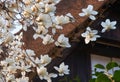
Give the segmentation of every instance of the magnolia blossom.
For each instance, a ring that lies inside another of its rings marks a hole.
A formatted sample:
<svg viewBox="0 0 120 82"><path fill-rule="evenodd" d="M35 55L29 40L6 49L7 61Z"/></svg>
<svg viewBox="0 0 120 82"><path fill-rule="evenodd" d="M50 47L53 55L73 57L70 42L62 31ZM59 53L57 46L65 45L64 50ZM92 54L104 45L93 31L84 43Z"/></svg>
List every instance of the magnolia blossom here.
<svg viewBox="0 0 120 82"><path fill-rule="evenodd" d="M73 17L71 13L67 13L66 16L68 16L70 19L70 21L75 22L75 18Z"/></svg>
<svg viewBox="0 0 120 82"><path fill-rule="evenodd" d="M16 78L16 81L19 82L29 82L29 77L26 77L24 76L20 78Z"/></svg>
<svg viewBox="0 0 120 82"><path fill-rule="evenodd" d="M70 69L69 71L68 67L69 66L64 64L64 63L65 62L61 63L59 67L54 66L54 69L58 71L59 72L59 76L63 76L65 74L69 74Z"/></svg>
<svg viewBox="0 0 120 82"><path fill-rule="evenodd" d="M1 31L0 38L0 44L4 43L5 44L9 43L9 42L13 41L13 39L14 35L10 32L3 31L2 33Z"/></svg>
<svg viewBox="0 0 120 82"><path fill-rule="evenodd" d="M115 29L116 29L116 26L115 26L117 23L117 21L114 21L110 22L110 19L106 19L105 22L102 22L101 25L103 27L102 32L103 34L106 30Z"/></svg>
<svg viewBox="0 0 120 82"><path fill-rule="evenodd" d="M52 25L52 23L51 18L49 14L46 14L40 13L38 17L36 19L37 24L39 25L43 25L47 28L51 27Z"/></svg>
<svg viewBox="0 0 120 82"><path fill-rule="evenodd" d="M59 25L54 24L52 27L52 31L53 35L56 33L56 29L63 29L63 27Z"/></svg>
<svg viewBox="0 0 120 82"><path fill-rule="evenodd" d="M89 6L85 9L82 9L82 13L78 13L80 14L78 15L83 17L84 16L88 16L91 20L95 20L96 19L95 16L96 14L97 16L98 12L94 10L93 9L93 5L87 5Z"/></svg>
<svg viewBox="0 0 120 82"><path fill-rule="evenodd" d="M51 62L52 58L51 58L47 55L41 55L41 57L37 57L34 51L33 50L24 48L24 43L22 39L23 39L23 33L19 33L21 29L22 30L23 28L23 31L28 31L29 28L34 30L35 32L35 34L33 36L34 39L40 38L44 40L41 42L45 45L49 44L53 42L54 42L53 36L56 32L56 30L63 29L62 25L67 23L71 22L74 18L71 14L56 16L56 5L62 0L1 0L0 2L5 4L2 5L2 7L5 7L0 9L0 52L1 54L6 56L0 62L0 76L0 82L4 81L7 82L29 82L31 81L30 77L27 77L28 73L32 71L33 72L37 72L37 73L41 80L45 80L48 82L52 82L51 78L56 78L57 76L57 74L53 73L48 73L47 68L44 67L49 64ZM70 47L70 44L67 42L69 41L68 38L64 37L64 35L60 35L58 39L55 44L58 46L65 47ZM47 34L48 32L49 34L52 28L52 33L51 35ZM69 74L67 73L65 72L65 74ZM21 76L16 76L19 75Z"/></svg>
<svg viewBox="0 0 120 82"><path fill-rule="evenodd" d="M57 74L51 73L49 75L48 73L47 79L46 77L47 82L52 82L51 78L56 78L57 76Z"/></svg>
<svg viewBox="0 0 120 82"><path fill-rule="evenodd" d="M34 31L35 29L36 33L41 34L44 34L42 35L47 34L48 30L48 29L43 26L38 24L38 28L34 28Z"/></svg>
<svg viewBox="0 0 120 82"><path fill-rule="evenodd" d="M56 16L55 20L56 22L56 24L65 24L70 22L70 18L66 16L60 15L62 16Z"/></svg>
<svg viewBox="0 0 120 82"><path fill-rule="evenodd" d="M41 55L40 63L45 66L51 62L52 58L47 55Z"/></svg>
<svg viewBox="0 0 120 82"><path fill-rule="evenodd" d="M47 34L43 39L42 43L45 45L49 44L54 42L54 40L51 35Z"/></svg>
<svg viewBox="0 0 120 82"><path fill-rule="evenodd" d="M41 55L40 58L36 57L36 60L35 58L34 63L36 63L39 67L48 65L52 60L51 56L50 58L49 55Z"/></svg>
<svg viewBox="0 0 120 82"><path fill-rule="evenodd" d="M91 30L90 26L89 28L88 26L86 29L86 32L82 33L81 36L84 37L85 37L85 43L87 44L91 41L96 41L97 38L100 38L100 36L96 34L99 32L96 30Z"/></svg>
<svg viewBox="0 0 120 82"><path fill-rule="evenodd" d="M35 52L34 51L30 49L26 49L26 54L27 52L28 56L35 56Z"/></svg>
<svg viewBox="0 0 120 82"><path fill-rule="evenodd" d="M55 12L56 9L55 4L46 4L45 7L45 12L47 13L51 12Z"/></svg>
<svg viewBox="0 0 120 82"><path fill-rule="evenodd" d="M65 34L61 34L58 38L56 42L55 43L56 46L67 47L71 47L71 45L69 43L69 39L68 38L63 35Z"/></svg>
<svg viewBox="0 0 120 82"><path fill-rule="evenodd" d="M44 79L48 81L46 82L52 82L51 78L56 78L57 76L57 74L51 73L50 74L48 73L46 68L42 66L39 68L37 68L37 72L40 79L43 80Z"/></svg>
<svg viewBox="0 0 120 82"><path fill-rule="evenodd" d="M16 81L19 82L29 82L29 77L26 77L25 75L26 73L25 72L21 72L22 77L20 78L16 78Z"/></svg>
<svg viewBox="0 0 120 82"><path fill-rule="evenodd" d="M39 77L41 80L46 79L48 75L47 68L46 68L43 66L39 67L41 68L37 68L37 72Z"/></svg>
<svg viewBox="0 0 120 82"><path fill-rule="evenodd" d="M6 80L5 78L6 82L12 81L10 82L15 82L15 75L13 74L9 74L9 72L6 76Z"/></svg>

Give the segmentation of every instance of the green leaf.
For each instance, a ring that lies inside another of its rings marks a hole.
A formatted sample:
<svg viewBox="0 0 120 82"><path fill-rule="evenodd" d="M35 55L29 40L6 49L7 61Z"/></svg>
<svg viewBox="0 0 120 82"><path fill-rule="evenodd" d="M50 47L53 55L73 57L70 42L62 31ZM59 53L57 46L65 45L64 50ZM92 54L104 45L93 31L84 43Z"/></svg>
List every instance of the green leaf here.
<svg viewBox="0 0 120 82"><path fill-rule="evenodd" d="M95 72L95 75L98 76L101 74L105 74L104 73L103 71L99 72Z"/></svg>
<svg viewBox="0 0 120 82"><path fill-rule="evenodd" d="M115 62L109 62L106 66L107 70L110 70L114 68L114 67L118 67L119 65Z"/></svg>
<svg viewBox="0 0 120 82"><path fill-rule="evenodd" d="M90 82L95 82L96 78L93 78L88 81Z"/></svg>
<svg viewBox="0 0 120 82"><path fill-rule="evenodd" d="M99 75L95 81L96 82L111 82L111 80L104 74L100 74L102 75Z"/></svg>
<svg viewBox="0 0 120 82"><path fill-rule="evenodd" d="M114 73L113 78L115 81L116 82L120 82L120 70L116 70Z"/></svg>
<svg viewBox="0 0 120 82"><path fill-rule="evenodd" d="M105 69L105 67L104 66L100 64L97 64L93 67L101 69Z"/></svg>

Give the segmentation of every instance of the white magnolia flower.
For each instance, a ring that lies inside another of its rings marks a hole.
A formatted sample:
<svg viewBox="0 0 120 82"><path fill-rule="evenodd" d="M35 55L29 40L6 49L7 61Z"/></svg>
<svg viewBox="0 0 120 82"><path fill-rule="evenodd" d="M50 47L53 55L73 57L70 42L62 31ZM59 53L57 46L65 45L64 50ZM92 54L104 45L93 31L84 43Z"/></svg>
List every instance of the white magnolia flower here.
<svg viewBox="0 0 120 82"><path fill-rule="evenodd" d="M61 34L58 38L56 42L55 43L56 46L67 47L71 47L71 45L69 43L69 39L68 38L63 35L65 34Z"/></svg>
<svg viewBox="0 0 120 82"><path fill-rule="evenodd" d="M16 78L16 81L19 82L29 82L29 77L24 77L26 76L20 78Z"/></svg>
<svg viewBox="0 0 120 82"><path fill-rule="evenodd" d="M56 78L57 76L57 74L51 73L49 75L48 73L47 79L46 77L47 82L52 82L51 78Z"/></svg>
<svg viewBox="0 0 120 82"><path fill-rule="evenodd" d="M44 65L45 66L51 62L52 58L47 55L41 55L40 63Z"/></svg>
<svg viewBox="0 0 120 82"><path fill-rule="evenodd" d="M12 81L10 82L15 82L15 75L13 74L8 73L5 79L6 79L6 82Z"/></svg>
<svg viewBox="0 0 120 82"><path fill-rule="evenodd" d="M36 57L36 59L34 61L40 68L41 64L40 58Z"/></svg>
<svg viewBox="0 0 120 82"><path fill-rule="evenodd" d="M56 16L55 20L56 22L56 24L61 24L59 25L65 24L70 22L70 18L68 16L64 16L63 15L59 16Z"/></svg>
<svg viewBox="0 0 120 82"><path fill-rule="evenodd" d="M9 43L7 42L13 41L14 35L12 33L8 32L7 32L4 37L3 39L4 43Z"/></svg>
<svg viewBox="0 0 120 82"><path fill-rule="evenodd" d="M66 16L68 16L70 19L70 21L75 22L75 18L73 17L71 13L67 13Z"/></svg>
<svg viewBox="0 0 120 82"><path fill-rule="evenodd" d="M56 29L63 29L63 27L59 25L54 24L52 27L52 33L55 34L56 33Z"/></svg>
<svg viewBox="0 0 120 82"><path fill-rule="evenodd" d="M116 29L116 26L115 26L117 23L117 21L114 21L110 22L110 19L106 19L106 21L101 23L102 28L103 26L102 33L106 31L106 30L115 29Z"/></svg>
<svg viewBox="0 0 120 82"><path fill-rule="evenodd" d="M25 76L25 72L21 72L22 76L21 78L16 78L16 81L19 82L29 82L29 77L27 77Z"/></svg>
<svg viewBox="0 0 120 82"><path fill-rule="evenodd" d="M87 44L91 41L97 41L95 40L101 36L97 35L98 31L96 30L91 30L90 26L89 28L88 26L86 29L86 32L81 34L82 37L85 37L85 43Z"/></svg>
<svg viewBox="0 0 120 82"><path fill-rule="evenodd" d="M55 12L56 9L55 4L46 4L45 7L45 13L54 12Z"/></svg>
<svg viewBox="0 0 120 82"><path fill-rule="evenodd" d="M47 34L48 30L48 29L43 26L42 26L38 24L38 28L33 27L33 28L36 32L38 34L42 34L43 35Z"/></svg>
<svg viewBox="0 0 120 82"><path fill-rule="evenodd" d="M68 75L70 70L68 69L68 65L66 65L63 63L65 62L61 63L59 67L54 66L54 70L55 69L59 72L59 76L64 76L62 75L67 74Z"/></svg>
<svg viewBox="0 0 120 82"><path fill-rule="evenodd" d="M26 49L26 54L27 52L28 56L35 56L35 52L34 51L30 49Z"/></svg>
<svg viewBox="0 0 120 82"><path fill-rule="evenodd" d="M40 13L38 17L37 16L36 20L39 26L40 23L40 25L43 24L41 25L45 26L45 28L48 28L52 26L52 23L51 18L49 14L46 14Z"/></svg>
<svg viewBox="0 0 120 82"><path fill-rule="evenodd" d="M51 35L47 34L43 39L42 43L45 45L49 44L54 42L54 40Z"/></svg>
<svg viewBox="0 0 120 82"><path fill-rule="evenodd" d="M36 40L38 38L42 38L43 40L44 36L43 35L35 33L33 36L33 39Z"/></svg>
<svg viewBox="0 0 120 82"><path fill-rule="evenodd" d="M83 17L84 16L88 16L91 20L95 20L96 19L94 15L97 15L98 13L98 12L93 10L93 5L87 5L89 6L85 9L82 9L82 13L78 13L80 14L78 15Z"/></svg>
<svg viewBox="0 0 120 82"><path fill-rule="evenodd" d="M56 78L57 76L57 74L52 73L48 74L47 69L45 67L41 66L40 68L37 68L37 72L40 79L42 80L43 80L43 79L48 81L46 82L52 82L51 78Z"/></svg>
<svg viewBox="0 0 120 82"><path fill-rule="evenodd" d="M39 69L37 66L37 73L40 79L42 80L47 78L48 76L47 68L46 68L43 66L42 65Z"/></svg>

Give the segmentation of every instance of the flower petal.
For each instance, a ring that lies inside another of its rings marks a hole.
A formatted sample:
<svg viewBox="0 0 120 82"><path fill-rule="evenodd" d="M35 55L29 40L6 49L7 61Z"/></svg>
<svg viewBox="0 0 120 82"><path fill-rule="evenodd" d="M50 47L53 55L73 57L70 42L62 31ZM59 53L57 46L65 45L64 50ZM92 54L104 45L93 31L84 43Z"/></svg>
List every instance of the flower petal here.
<svg viewBox="0 0 120 82"><path fill-rule="evenodd" d="M104 22L102 22L101 25L103 27L107 27L106 23Z"/></svg>
<svg viewBox="0 0 120 82"><path fill-rule="evenodd" d="M87 45L90 41L90 38L85 38L85 42Z"/></svg>
<svg viewBox="0 0 120 82"><path fill-rule="evenodd" d="M101 33L102 32L103 34L106 30L107 29L102 29Z"/></svg>
<svg viewBox="0 0 120 82"><path fill-rule="evenodd" d="M99 13L96 11L92 11L91 14L93 15L97 15Z"/></svg>
<svg viewBox="0 0 120 82"><path fill-rule="evenodd" d="M85 17L85 13L79 13L79 16L83 17L84 15Z"/></svg>
<svg viewBox="0 0 120 82"><path fill-rule="evenodd" d="M106 19L105 23L108 25L110 25L111 21L110 23L110 19Z"/></svg>
<svg viewBox="0 0 120 82"><path fill-rule="evenodd" d="M113 21L112 23L111 21L111 25L112 27L116 25L117 23L117 21Z"/></svg>
<svg viewBox="0 0 120 82"><path fill-rule="evenodd" d="M89 11L93 10L93 5L88 5L87 10L91 10Z"/></svg>
<svg viewBox="0 0 120 82"><path fill-rule="evenodd" d="M92 20L95 20L96 19L95 16L91 15L88 17Z"/></svg>

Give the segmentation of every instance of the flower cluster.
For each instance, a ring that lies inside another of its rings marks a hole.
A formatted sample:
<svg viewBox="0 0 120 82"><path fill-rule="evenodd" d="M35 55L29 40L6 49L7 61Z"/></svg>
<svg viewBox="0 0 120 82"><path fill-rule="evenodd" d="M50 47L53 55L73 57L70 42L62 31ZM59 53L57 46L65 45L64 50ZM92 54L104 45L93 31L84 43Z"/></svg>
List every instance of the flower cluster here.
<svg viewBox="0 0 120 82"><path fill-rule="evenodd" d="M34 51L30 49L25 49L27 50L22 49L22 47L24 43L22 42L21 41L22 37L22 33L18 34L20 35L15 35L13 38L13 40L4 45L8 47L7 55L8 53L8 55L5 59L0 62L0 66L3 67L0 72L1 72L1 77L0 77L2 81L2 82L6 81L4 82L10 82L8 81L15 82L29 82L29 78L27 74L27 73L35 71L32 69L36 68L38 76L39 76L41 80L45 79L46 80L49 82L51 82L51 78L56 78L58 75L54 73L48 73L46 66L51 62L52 58L47 55L48 54L44 55L40 55L40 57L36 57L36 55ZM65 74L69 74L68 67L67 65L67 69L66 67L65 65L61 64L59 70L60 68L64 75ZM21 77L17 77L16 74L17 73L21 73ZM65 69L61 69L65 67L66 69ZM61 73L60 71L57 72ZM65 72L68 71L68 73Z"/></svg>
<svg viewBox="0 0 120 82"><path fill-rule="evenodd" d="M55 73L48 73L46 65L47 66L52 60L52 59L48 54L44 55L40 55L38 58L33 50L24 48L24 42L22 41L23 35L23 33L17 33L22 29L27 32L27 28L32 28L35 32L35 34L33 36L34 39L40 38L44 41L41 42L45 45L55 42L56 47L57 46L64 47L71 47L71 45L69 43L69 39L62 34L59 36L57 41L54 40L54 35L56 34L56 30L63 29L62 25L70 22L74 22L74 17L69 13L65 15L56 16L55 14L56 8L56 4L57 4L61 1L59 0L1 0L0 3L0 54L6 55L5 56L5 58L2 58L1 62L0 60L0 82L29 82L29 78L28 73L31 72L35 72L35 68L40 79L43 80L43 79L49 81L47 82L51 82L51 78L55 78L59 75ZM69 74L69 70L67 65L64 64L60 65L59 70L60 68L63 73L63 75L65 74ZM58 70L57 69L58 73L62 73ZM50 29L52 29L52 31L50 34ZM62 69L65 67L66 69ZM67 73L65 72L68 71Z"/></svg>
<svg viewBox="0 0 120 82"><path fill-rule="evenodd" d="M100 35L96 35L98 34L98 31L96 30L91 30L90 26L89 28L88 26L86 29L86 32L82 33L81 36L84 37L85 37L85 43L87 44L91 41L96 41L97 38L100 38ZM80 15L78 16L83 16L81 17L85 16L88 16L91 20L95 20L96 19L94 15L97 15L99 13L97 11L93 10L93 5L87 5L89 6L85 9L82 9L83 12L78 14ZM105 22L101 22L101 25L103 28L101 32L104 33L105 31L109 31L111 29L116 29L116 26L115 26L117 23L117 21L114 21L110 22L110 19L106 19L106 21Z"/></svg>
<svg viewBox="0 0 120 82"><path fill-rule="evenodd" d="M56 78L56 77L65 75L69 74L69 72L68 65L66 65L62 62L59 67L55 66L53 68L60 74L54 73L49 73L47 69L47 65L52 61L52 59L48 54L42 55L40 53L40 57L37 57L34 51L33 50L24 48L24 42L22 41L23 35L23 33L19 31L22 29L27 32L28 28L32 28L35 32L33 36L34 40L38 38L42 39L42 43L45 45L53 43L57 46L62 47L71 47L68 37L67 37L63 34L59 34L59 35L56 41L54 36L58 30L65 29L61 26L64 24L70 23L75 21L74 17L69 13L65 15L59 15L61 16L56 15L56 5L62 0L0 0L0 55L2 54L4 56L1 60L1 56L0 57L1 61L0 62L0 82L29 82L30 80L28 73L33 72L31 73L36 72L40 79L43 80L47 80L47 82L52 82L51 78ZM85 37L85 41L87 45L90 41L94 41L97 40L95 39L100 37L97 30L92 30L89 26L86 30L86 32L82 34L82 37ZM92 5L88 5L87 9L82 9L82 13L79 13L80 16L87 16L92 20L96 20L95 15L99 14L98 13L98 12L93 10L93 6ZM110 20L108 19L100 24L104 27L103 28L102 32L104 32L107 30L116 28L115 26L117 22L115 21L110 22Z"/></svg>

